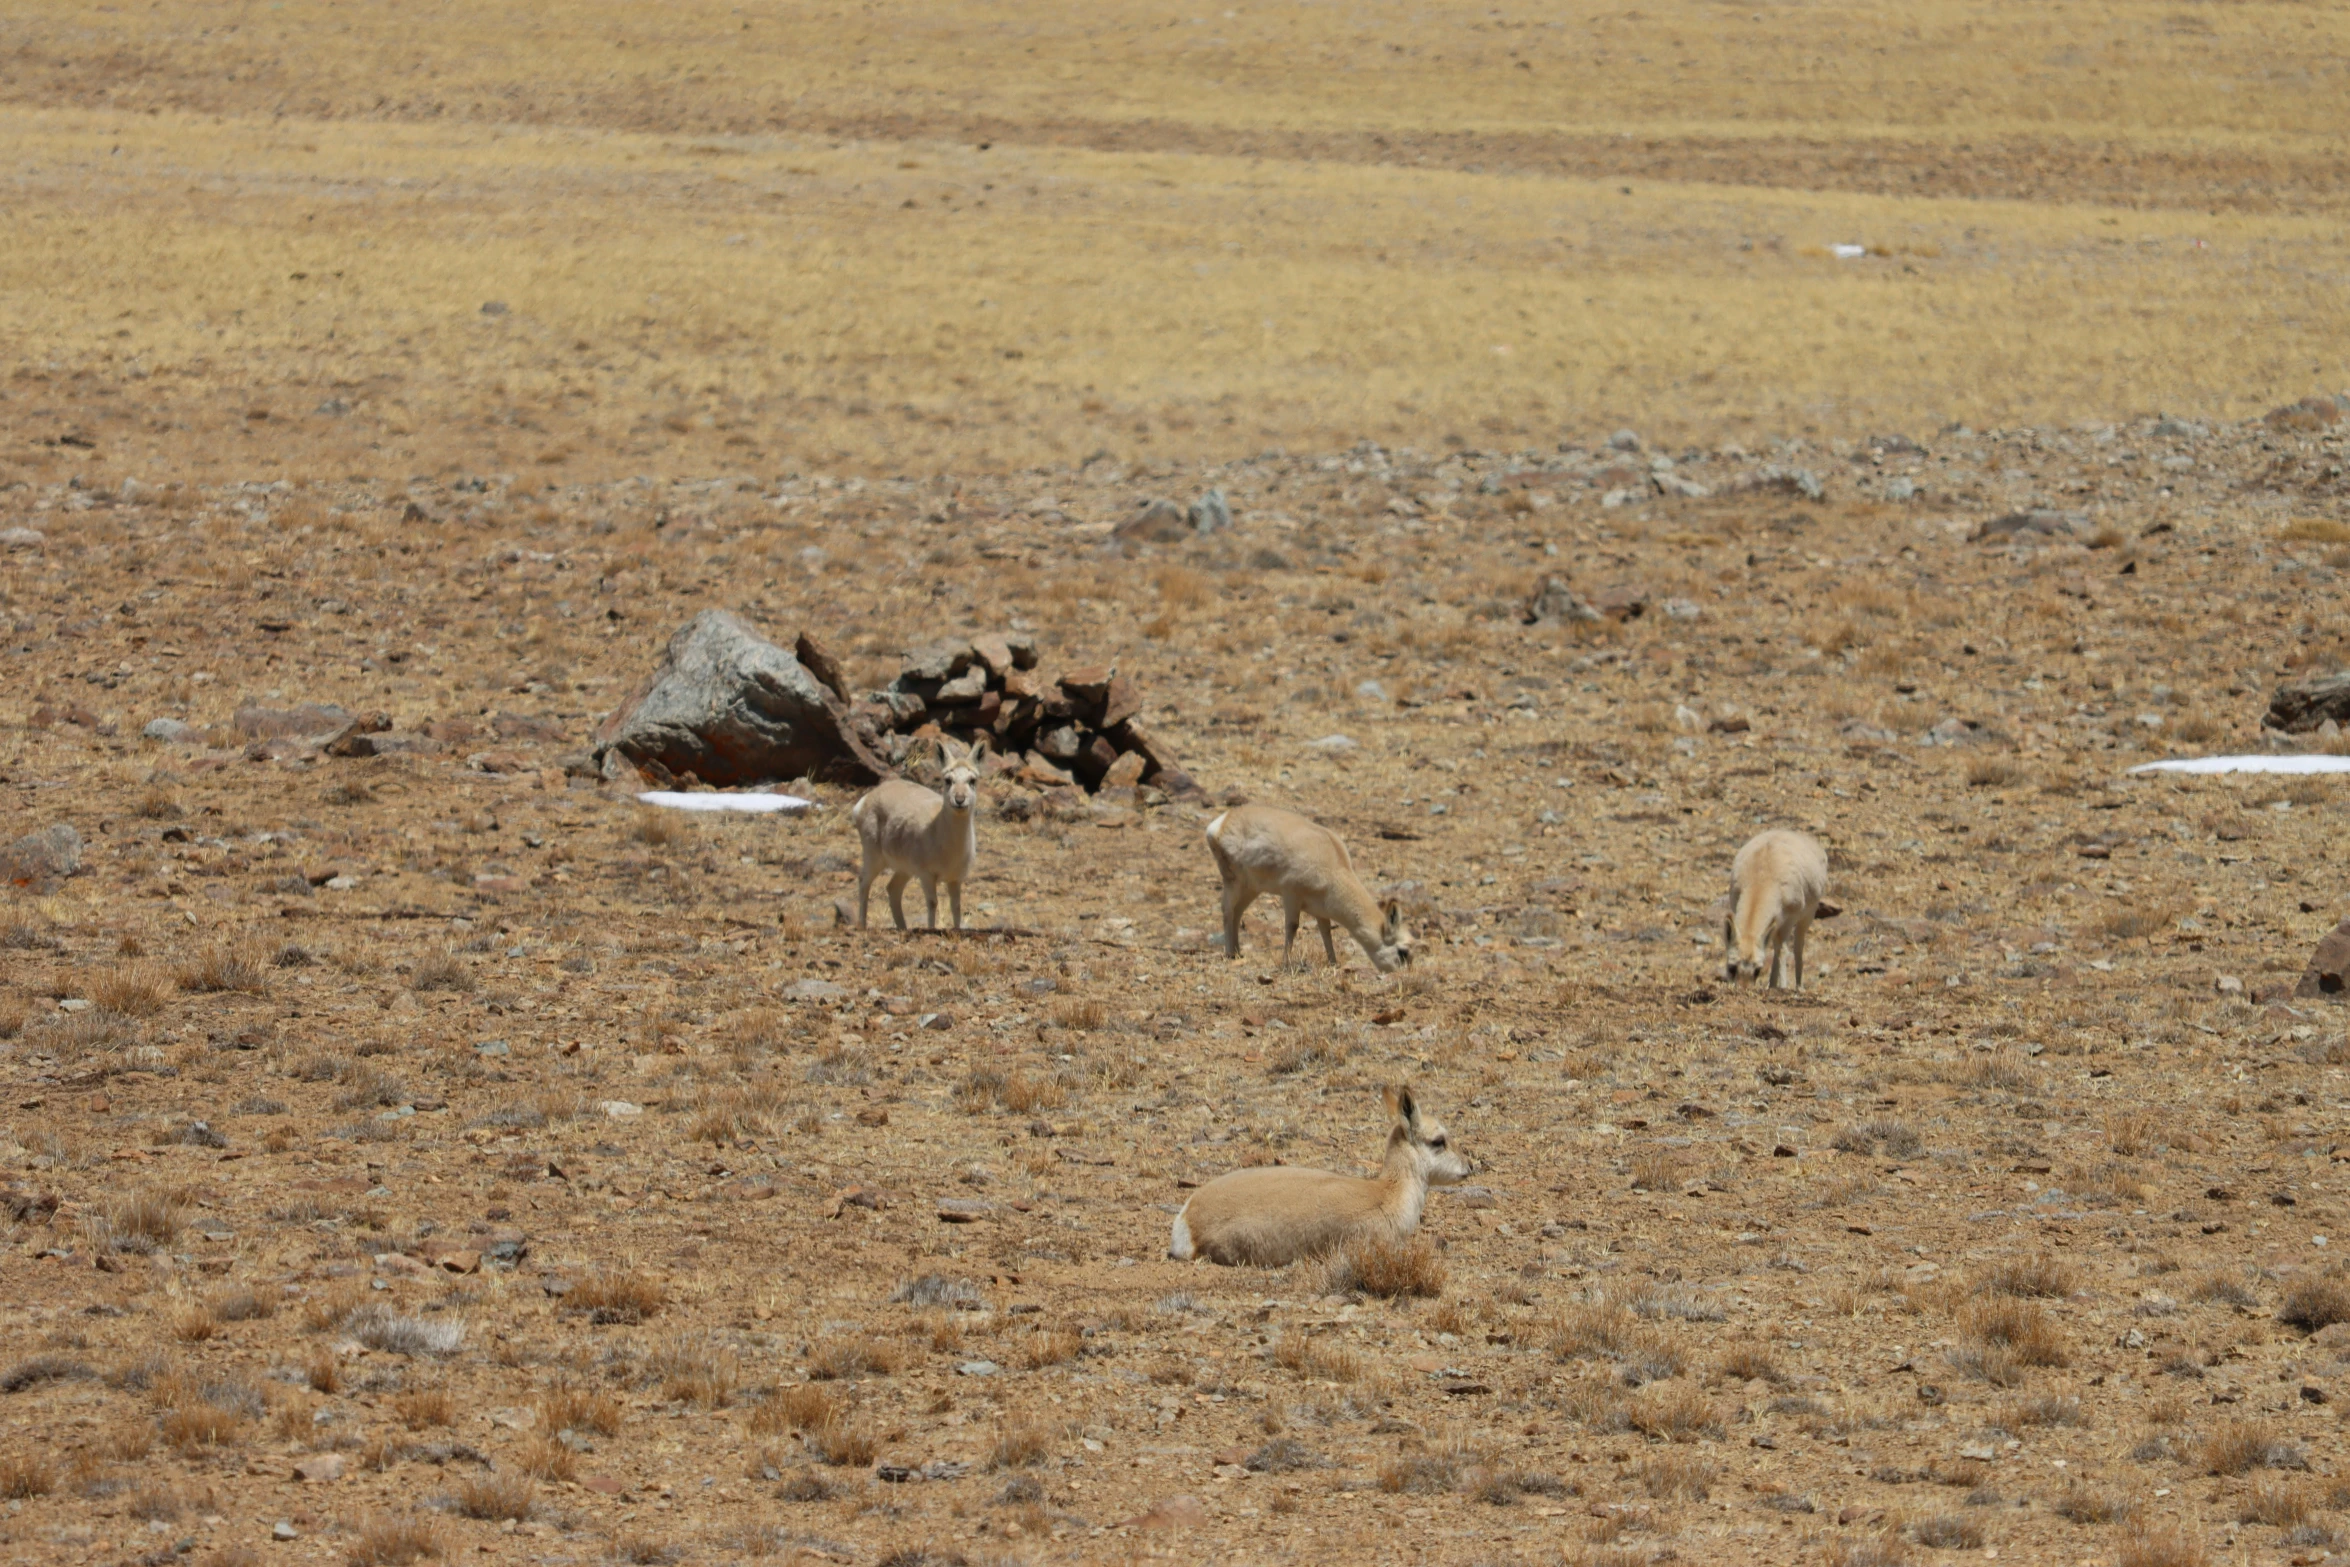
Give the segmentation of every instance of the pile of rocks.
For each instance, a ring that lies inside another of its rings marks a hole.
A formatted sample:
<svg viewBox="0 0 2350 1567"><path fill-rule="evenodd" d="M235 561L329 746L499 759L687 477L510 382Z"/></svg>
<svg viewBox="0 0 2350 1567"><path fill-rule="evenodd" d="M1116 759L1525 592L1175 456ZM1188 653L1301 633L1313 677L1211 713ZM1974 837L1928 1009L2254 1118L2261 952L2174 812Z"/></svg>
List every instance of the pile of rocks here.
<svg viewBox="0 0 2350 1567"><path fill-rule="evenodd" d="M938 642L910 654L889 686L861 697L853 717L871 721L879 746L894 766L921 766L920 742L938 736L979 745L990 754L986 770L1044 788L1076 786L1091 792L1154 789L1171 798L1194 797L1201 790L1165 745L1138 721L1144 700L1134 680L1111 666L1084 667L1049 678L1041 672L1035 640L1025 633L1011 632Z"/></svg>
<svg viewBox="0 0 2350 1567"><path fill-rule="evenodd" d="M567 763L570 769L639 787L748 787L808 778L863 785L902 771L926 779L935 769L942 738L971 743L986 751L985 772L1045 789L1190 798L1201 792L1164 744L1137 721L1143 702L1134 681L1113 668L1084 668L1045 678L1033 637L1013 632L937 643L911 654L887 688L852 696L840 662L813 634L803 631L790 651L769 642L737 615L712 609L699 614L671 638L659 667L597 727L592 751Z"/></svg>

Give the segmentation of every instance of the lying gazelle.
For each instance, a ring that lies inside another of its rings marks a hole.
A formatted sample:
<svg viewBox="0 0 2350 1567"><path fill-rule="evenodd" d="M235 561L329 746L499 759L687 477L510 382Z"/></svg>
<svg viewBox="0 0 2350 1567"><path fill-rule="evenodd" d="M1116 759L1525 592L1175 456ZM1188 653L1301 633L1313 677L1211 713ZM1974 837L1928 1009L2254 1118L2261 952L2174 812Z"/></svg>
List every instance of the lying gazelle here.
<svg viewBox="0 0 2350 1567"><path fill-rule="evenodd" d="M1730 908L1724 923L1724 980L1750 981L1762 974L1764 950L1769 950L1768 983L1773 989L1782 987L1782 948L1792 945L1793 988L1803 987L1805 942L1811 921L1839 912L1824 902L1829 866L1824 848L1810 835L1787 830L1769 830L1755 836L1741 848L1733 860Z"/></svg>
<svg viewBox="0 0 2350 1567"><path fill-rule="evenodd" d="M1343 925L1382 973L1411 965L1411 938L1395 900L1378 901L1354 872L1346 846L1335 834L1299 814L1254 803L1227 811L1209 824L1205 834L1222 880L1224 935L1227 959L1238 959L1240 923L1245 910L1260 896L1276 895L1283 904L1285 927L1282 966L1289 966L1302 915L1316 919L1330 963L1337 965L1332 928Z"/></svg>
<svg viewBox="0 0 2350 1567"><path fill-rule="evenodd" d="M954 930L962 929L961 893L976 857L977 754L972 746L943 739L944 795L902 778L885 781L859 799L849 813L862 841L863 857L859 878L858 929L866 929L870 889L879 872L889 872L887 895L898 930L908 929L901 895L910 878L922 881L930 929L938 929L938 886L946 884Z"/></svg>
<svg viewBox="0 0 2350 1567"><path fill-rule="evenodd" d="M1400 1242L1413 1234L1420 1223L1429 1186L1457 1184L1473 1172L1474 1163L1452 1147L1445 1127L1421 1109L1407 1084L1386 1087L1383 1098L1393 1120L1379 1177L1350 1177L1323 1170L1288 1166L1253 1167L1230 1172L1197 1189L1174 1221L1168 1255L1175 1259L1277 1267L1367 1241Z"/></svg>

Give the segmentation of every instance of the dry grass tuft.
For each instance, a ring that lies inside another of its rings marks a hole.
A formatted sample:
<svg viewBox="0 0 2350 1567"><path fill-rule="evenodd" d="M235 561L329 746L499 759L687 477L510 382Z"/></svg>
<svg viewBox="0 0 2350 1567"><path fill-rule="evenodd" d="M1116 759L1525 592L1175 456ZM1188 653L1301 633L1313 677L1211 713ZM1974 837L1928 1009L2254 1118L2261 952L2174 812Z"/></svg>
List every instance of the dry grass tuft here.
<svg viewBox="0 0 2350 1567"><path fill-rule="evenodd" d="M0 1499L23 1500L49 1495L55 1488L57 1480L55 1469L37 1454L14 1453L0 1457Z"/></svg>
<svg viewBox="0 0 2350 1567"><path fill-rule="evenodd" d="M170 977L148 965L135 963L107 970L88 987L89 998L97 1009L123 1017L144 1018L161 1011L170 999L174 986Z"/></svg>
<svg viewBox="0 0 2350 1567"><path fill-rule="evenodd" d="M491 1474L468 1477L458 1483L452 1497L457 1514L467 1518L494 1521L509 1519L523 1521L530 1517L535 1504L535 1488L525 1476Z"/></svg>
<svg viewBox="0 0 2350 1567"><path fill-rule="evenodd" d="M175 1309L170 1318L170 1327L173 1337L182 1343L197 1344L209 1341L220 1333L223 1324L208 1305L198 1302L186 1302Z"/></svg>
<svg viewBox="0 0 2350 1567"><path fill-rule="evenodd" d="M2263 1480L2257 1484L2242 1504L2238 1514L2238 1522L2290 1529L2308 1523L2317 1515L2322 1501L2313 1487L2303 1482L2290 1480Z"/></svg>
<svg viewBox="0 0 2350 1567"><path fill-rule="evenodd" d="M1442 1294L1447 1274L1432 1245L1424 1236L1402 1241L1375 1239L1360 1241L1325 1260L1321 1268L1323 1293L1359 1293L1381 1298L1431 1298Z"/></svg>
<svg viewBox="0 0 2350 1567"><path fill-rule="evenodd" d="M2208 1549L2200 1539L2179 1523L2149 1521L2129 1529L2120 1541L2113 1558L2113 1567L2207 1567L2210 1560Z"/></svg>
<svg viewBox="0 0 2350 1567"><path fill-rule="evenodd" d="M1959 1317L1959 1331L1985 1349L2001 1351L2017 1365L2029 1367L2057 1367L2069 1364L2069 1354L2055 1326L2041 1306L2031 1300L2001 1299L1976 1302L1963 1309Z"/></svg>
<svg viewBox="0 0 2350 1567"><path fill-rule="evenodd" d="M730 1349L707 1338L698 1336L674 1338L660 1345L650 1358L648 1370L661 1381L662 1398L707 1409L729 1405L741 1381L739 1357Z"/></svg>
<svg viewBox="0 0 2350 1567"><path fill-rule="evenodd" d="M438 1520L421 1514L376 1514L361 1526L348 1559L351 1567L403 1567L422 1558L442 1557L446 1548L443 1527Z"/></svg>
<svg viewBox="0 0 2350 1567"><path fill-rule="evenodd" d="M429 953L418 960L410 977L410 988L417 992L472 993L477 987L477 981L473 972L456 953L447 949L440 949Z"/></svg>
<svg viewBox="0 0 2350 1567"><path fill-rule="evenodd" d="M2198 1456L2205 1472L2222 1475L2240 1475L2256 1468L2297 1469L2307 1465L2298 1448L2277 1434L2267 1422L2257 1419L2237 1419L2226 1422L2203 1437Z"/></svg>
<svg viewBox="0 0 2350 1567"><path fill-rule="evenodd" d="M1668 1441L1684 1442L1721 1435L1722 1427L1719 1412L1702 1391L1685 1381L1674 1379L1654 1382L1641 1388L1627 1407L1627 1419L1634 1430Z"/></svg>
<svg viewBox="0 0 2350 1567"><path fill-rule="evenodd" d="M1001 1427L989 1455L990 1467L997 1470L1035 1466L1051 1454L1053 1433L1047 1426L1032 1420L1014 1420Z"/></svg>
<svg viewBox="0 0 2350 1567"><path fill-rule="evenodd" d="M435 1387L398 1393L392 1400L393 1413L408 1430L454 1425L456 1417L456 1400L446 1387Z"/></svg>
<svg viewBox="0 0 2350 1567"><path fill-rule="evenodd" d="M174 1196L148 1193L118 1199L102 1210L94 1227L96 1236L112 1251L144 1254L172 1244L181 1229L183 1204Z"/></svg>
<svg viewBox="0 0 2350 1567"><path fill-rule="evenodd" d="M609 1437L620 1432L624 1408L615 1396L578 1387L567 1382L558 1383L540 1394L537 1405L537 1422L540 1429L550 1434L567 1430L586 1431Z"/></svg>
<svg viewBox="0 0 2350 1567"><path fill-rule="evenodd" d="M1275 1363L1308 1379L1340 1383L1358 1382L1365 1373L1365 1361L1360 1353L1336 1341L1294 1331L1283 1334L1274 1347Z"/></svg>
<svg viewBox="0 0 2350 1567"><path fill-rule="evenodd" d="M259 957L224 945L211 948L178 971L177 981L180 988L194 994L229 993L263 994L267 991L268 973L265 962Z"/></svg>
<svg viewBox="0 0 2350 1567"><path fill-rule="evenodd" d="M1642 1462L1637 1468L1635 1478L1641 1490L1654 1500L1705 1500L1719 1475L1719 1466L1690 1454L1668 1452Z"/></svg>
<svg viewBox="0 0 2350 1567"><path fill-rule="evenodd" d="M2350 1282L2337 1275L2301 1277L2288 1285L2276 1313L2277 1321L2312 1334L2334 1324L2350 1320Z"/></svg>
<svg viewBox="0 0 2350 1567"><path fill-rule="evenodd" d="M807 1451L822 1463L836 1467L861 1467L872 1462L880 1447L879 1435L862 1422L846 1416L840 1416L804 1430L803 1438Z"/></svg>
<svg viewBox="0 0 2350 1567"><path fill-rule="evenodd" d="M894 1375L904 1365L904 1351L887 1340L866 1336L822 1341L812 1348L808 1363L808 1375L815 1380L845 1379L861 1375Z"/></svg>
<svg viewBox="0 0 2350 1567"><path fill-rule="evenodd" d="M656 1314L666 1302L666 1293L658 1281L640 1272L597 1273L580 1280L562 1300L566 1310L585 1310L597 1324L637 1324Z"/></svg>
<svg viewBox="0 0 2350 1567"><path fill-rule="evenodd" d="M2065 1298L2078 1289L2078 1273L2071 1265L2048 1254L2035 1254L2028 1257L2012 1259L1995 1264L1985 1271L1979 1281L1980 1291L2017 1298Z"/></svg>
<svg viewBox="0 0 2350 1567"><path fill-rule="evenodd" d="M1920 1520L1912 1526L1913 1537L1922 1545L1939 1550L1977 1550L1983 1546L1984 1532L1979 1522L1962 1514L1944 1514Z"/></svg>
<svg viewBox="0 0 2350 1567"><path fill-rule="evenodd" d="M2106 1525L2127 1520L2133 1512L2133 1504L2126 1498L2092 1488L2074 1480L2052 1506L2052 1510L2067 1520L2084 1525Z"/></svg>

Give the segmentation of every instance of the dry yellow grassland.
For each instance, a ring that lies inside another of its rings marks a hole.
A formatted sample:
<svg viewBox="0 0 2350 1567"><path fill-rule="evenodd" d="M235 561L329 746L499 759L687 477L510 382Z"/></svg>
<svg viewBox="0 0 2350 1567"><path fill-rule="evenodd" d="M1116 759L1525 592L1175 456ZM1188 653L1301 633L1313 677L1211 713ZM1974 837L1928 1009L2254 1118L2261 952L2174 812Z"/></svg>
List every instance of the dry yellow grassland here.
<svg viewBox="0 0 2350 1567"><path fill-rule="evenodd" d="M662 465L707 470L1004 468L1107 450L1146 460L1381 439L1535 440L1632 421L1668 439L2048 420L2159 409L2237 415L2342 379L2339 15L2309 7L1698 7L1510 19L1481 6L1247 11L749 8L288 7L34 13L4 77L13 220L0 242L0 326L47 391L7 406L20 456L63 433L107 436L80 464L131 473L202 433L194 460L243 464L257 441L292 470L457 465L590 479Z"/></svg>

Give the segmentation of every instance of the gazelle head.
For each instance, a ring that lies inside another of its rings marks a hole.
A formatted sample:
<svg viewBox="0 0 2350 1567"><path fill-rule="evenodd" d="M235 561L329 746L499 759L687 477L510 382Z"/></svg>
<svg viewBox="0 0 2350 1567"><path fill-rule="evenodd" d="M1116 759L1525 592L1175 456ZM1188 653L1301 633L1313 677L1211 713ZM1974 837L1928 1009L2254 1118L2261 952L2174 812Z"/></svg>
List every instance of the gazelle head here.
<svg viewBox="0 0 2350 1567"><path fill-rule="evenodd" d="M1399 1146L1405 1149L1420 1178L1428 1185L1452 1185L1465 1179L1476 1170L1476 1162L1454 1147L1445 1126L1421 1106L1409 1084L1393 1084L1382 1091L1386 1106L1395 1123L1390 1135L1390 1158Z"/></svg>
<svg viewBox="0 0 2350 1567"><path fill-rule="evenodd" d="M944 795L949 808L959 813L969 812L976 806L978 795L978 754L975 746L950 740L942 741Z"/></svg>
<svg viewBox="0 0 2350 1567"><path fill-rule="evenodd" d="M1382 972L1392 972L1399 968L1410 969L1412 962L1412 936L1405 924L1400 903L1393 898L1381 901L1381 917L1378 948L1370 954L1376 968Z"/></svg>

